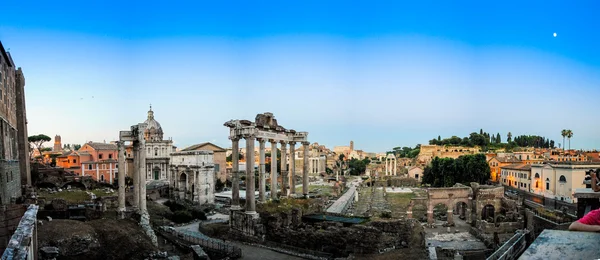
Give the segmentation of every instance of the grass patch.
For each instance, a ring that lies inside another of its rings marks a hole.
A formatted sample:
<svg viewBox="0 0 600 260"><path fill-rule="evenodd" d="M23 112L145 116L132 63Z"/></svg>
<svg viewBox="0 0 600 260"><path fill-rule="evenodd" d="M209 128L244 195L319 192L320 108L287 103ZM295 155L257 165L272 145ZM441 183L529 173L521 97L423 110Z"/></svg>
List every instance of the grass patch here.
<svg viewBox="0 0 600 260"><path fill-rule="evenodd" d="M323 185L309 185L309 192L317 192L317 193L322 195L329 196L332 194L333 194L333 186Z"/></svg>
<svg viewBox="0 0 600 260"><path fill-rule="evenodd" d="M64 190L60 192L51 193L45 192L39 192L40 197L45 197L47 201L50 201L57 198L61 198L66 200L70 204L81 203L87 201L91 201L91 197L85 191L79 190L72 190L70 191ZM106 196L113 196L117 193L106 193L101 189L90 191L95 194L98 198Z"/></svg>
<svg viewBox="0 0 600 260"><path fill-rule="evenodd" d="M387 201L390 206L390 208L392 211L392 215L395 219L396 218L406 215L406 212L410 203L411 199L415 197L415 193L387 193L386 198Z"/></svg>
<svg viewBox="0 0 600 260"><path fill-rule="evenodd" d="M296 208L305 210L309 209L310 205L311 205L312 201L311 199L297 199L283 198L278 201L269 201L265 203L258 204L258 211L262 212L266 212L271 214L276 213L289 212L293 209Z"/></svg>

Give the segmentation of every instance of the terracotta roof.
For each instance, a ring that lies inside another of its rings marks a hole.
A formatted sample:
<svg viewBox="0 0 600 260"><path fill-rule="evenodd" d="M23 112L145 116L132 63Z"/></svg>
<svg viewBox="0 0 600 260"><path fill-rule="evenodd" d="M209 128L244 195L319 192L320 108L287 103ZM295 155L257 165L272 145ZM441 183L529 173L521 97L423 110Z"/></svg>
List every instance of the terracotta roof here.
<svg viewBox="0 0 600 260"><path fill-rule="evenodd" d="M513 156L503 156L501 157L493 157L496 158L499 162L504 163L513 163L520 162L522 161Z"/></svg>
<svg viewBox="0 0 600 260"><path fill-rule="evenodd" d="M97 150L117 150L117 146L116 144L104 143L98 143L90 142L86 144L90 146L94 149Z"/></svg>
<svg viewBox="0 0 600 260"><path fill-rule="evenodd" d="M209 145L215 146L218 150L215 151L223 152L227 151L225 149L218 146L209 142L205 142L203 143L202 143L190 146L181 150L182 151L187 151L200 150L198 149L204 146Z"/></svg>
<svg viewBox="0 0 600 260"><path fill-rule="evenodd" d="M512 164L510 165L499 167L502 169L521 170L526 171L530 171L531 169L531 165L529 164Z"/></svg>

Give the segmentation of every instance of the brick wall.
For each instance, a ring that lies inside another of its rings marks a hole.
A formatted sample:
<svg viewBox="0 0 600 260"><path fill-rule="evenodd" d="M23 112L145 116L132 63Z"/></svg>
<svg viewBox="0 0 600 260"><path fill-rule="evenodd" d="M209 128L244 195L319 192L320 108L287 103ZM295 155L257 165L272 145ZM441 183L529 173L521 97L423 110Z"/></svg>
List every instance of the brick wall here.
<svg viewBox="0 0 600 260"><path fill-rule="evenodd" d="M21 182L19 162L15 160L0 160L0 204L3 205L10 204L12 200L21 197Z"/></svg>
<svg viewBox="0 0 600 260"><path fill-rule="evenodd" d="M23 215L26 210L26 206L22 205L12 204L14 205L8 205L0 206L0 256L8 244L8 242L16 229Z"/></svg>

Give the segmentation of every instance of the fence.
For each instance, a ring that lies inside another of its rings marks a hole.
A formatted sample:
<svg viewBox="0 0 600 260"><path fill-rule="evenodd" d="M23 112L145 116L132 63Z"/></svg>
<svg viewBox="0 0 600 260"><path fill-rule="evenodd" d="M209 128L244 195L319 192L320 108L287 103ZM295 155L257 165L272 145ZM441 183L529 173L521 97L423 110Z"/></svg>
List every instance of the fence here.
<svg viewBox="0 0 600 260"><path fill-rule="evenodd" d="M526 235L529 232L525 230L520 230L496 251L489 257L485 260L511 260L516 259L526 250L527 246Z"/></svg>
<svg viewBox="0 0 600 260"><path fill-rule="evenodd" d="M278 249L275 251L288 251L285 253L294 252L292 253L308 256L312 256L316 258L327 259L333 259L333 254L302 248L292 246L280 243L278 243L270 241L266 241L265 244L268 247L274 249Z"/></svg>
<svg viewBox="0 0 600 260"><path fill-rule="evenodd" d="M178 231L171 227L161 227L162 230L166 232L192 244L199 245L205 250L214 251L224 254L232 258L241 258L242 254L241 248L238 247L217 239L210 238L199 232L188 231L186 232Z"/></svg>
<svg viewBox="0 0 600 260"><path fill-rule="evenodd" d="M557 200L540 195L531 193L523 190L512 188L513 187L504 186L505 190L510 190L518 192L520 196L524 197L524 202L526 205L531 207L536 204L542 207L550 208L554 209L561 210L565 209L569 214L577 214L577 204L567 202L563 201Z"/></svg>

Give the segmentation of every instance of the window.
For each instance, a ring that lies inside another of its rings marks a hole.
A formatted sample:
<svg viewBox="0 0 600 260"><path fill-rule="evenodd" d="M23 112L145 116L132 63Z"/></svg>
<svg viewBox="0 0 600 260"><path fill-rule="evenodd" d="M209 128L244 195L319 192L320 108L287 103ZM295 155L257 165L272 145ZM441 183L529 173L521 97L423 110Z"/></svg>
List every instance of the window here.
<svg viewBox="0 0 600 260"><path fill-rule="evenodd" d="M563 175L561 175L559 179L559 182L564 183L566 183L566 177Z"/></svg>
<svg viewBox="0 0 600 260"><path fill-rule="evenodd" d="M92 170L92 164L89 164L88 167L89 170Z"/></svg>
<svg viewBox="0 0 600 260"><path fill-rule="evenodd" d="M73 159L73 163L75 164L77 160L75 159Z"/></svg>
<svg viewBox="0 0 600 260"><path fill-rule="evenodd" d="M419 180L417 179L419 179L419 174L415 174L415 179Z"/></svg>
<svg viewBox="0 0 600 260"><path fill-rule="evenodd" d="M214 167L215 171L215 172L219 172L220 170L220 165L218 164L214 164L215 169Z"/></svg>
<svg viewBox="0 0 600 260"><path fill-rule="evenodd" d="M103 159L103 154L99 154L99 159Z"/></svg>
<svg viewBox="0 0 600 260"><path fill-rule="evenodd" d="M108 158L111 159L112 159L112 154L108 154Z"/></svg>

